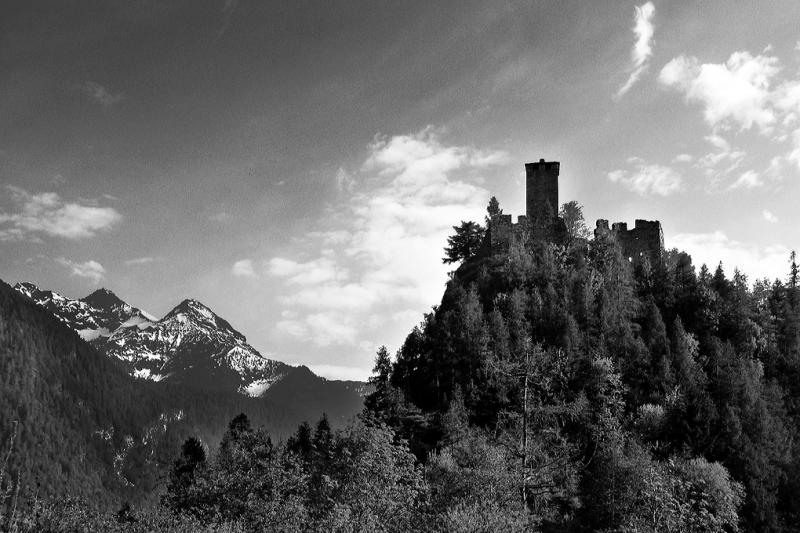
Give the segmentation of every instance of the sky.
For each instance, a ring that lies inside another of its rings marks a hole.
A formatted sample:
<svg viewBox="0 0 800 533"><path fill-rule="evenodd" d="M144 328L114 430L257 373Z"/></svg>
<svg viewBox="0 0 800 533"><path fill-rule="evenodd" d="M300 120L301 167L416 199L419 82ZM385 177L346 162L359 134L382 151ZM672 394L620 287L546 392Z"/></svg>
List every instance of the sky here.
<svg viewBox="0 0 800 533"><path fill-rule="evenodd" d="M77 299L105 286L130 303L160 317L185 298L197 298L227 320L266 356L309 367L328 378L366 379L380 344L395 352L413 327L440 300L451 266L441 262L446 238L461 220L482 221L489 198L495 195L506 213L524 214L524 162L561 161L560 202L579 201L591 229L598 218L631 223L637 218L661 220L667 245L690 253L696 266L722 264L729 277L737 267L751 279L787 277L789 252L799 248L800 136L800 3L793 1L754 2L696 1L341 1L22 1L0 5L0 280L29 281Z"/></svg>

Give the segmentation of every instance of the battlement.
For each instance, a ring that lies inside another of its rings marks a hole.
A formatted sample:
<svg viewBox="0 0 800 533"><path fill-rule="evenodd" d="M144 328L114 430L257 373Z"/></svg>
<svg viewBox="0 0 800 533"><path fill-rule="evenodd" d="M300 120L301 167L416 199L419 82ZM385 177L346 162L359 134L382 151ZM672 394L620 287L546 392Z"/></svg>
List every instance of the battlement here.
<svg viewBox="0 0 800 533"><path fill-rule="evenodd" d="M513 241L525 244L531 241L543 241L559 243L567 242L567 229L563 219L559 218L558 185L560 163L556 161L548 162L541 158L539 162L525 163L526 183L526 215L518 216L518 221L514 223L511 215L495 215L489 222L489 233L491 248L495 253L507 250ZM647 257L652 265L661 260L664 248L663 234L660 222L640 219L635 220L634 227L629 230L627 222L615 222L609 227L609 220L599 219L594 232L596 238L603 235L612 235L619 244L625 257L635 263Z"/></svg>
<svg viewBox="0 0 800 533"><path fill-rule="evenodd" d="M527 217L523 215L518 216L518 220L515 224L512 220L512 215L500 214L502 215L495 215L490 221L490 227L491 247L494 252L507 251L513 242L518 242L522 243L526 242L529 235L530 228Z"/></svg>
<svg viewBox="0 0 800 533"><path fill-rule="evenodd" d="M621 222L613 223L610 230L607 219L598 219L594 232L595 238L610 234L614 237L619 244L623 254L631 261L636 262L646 257L652 265L661 260L664 248L664 241L662 228L659 221L651 221L640 219L635 220L634 228L629 230L627 223Z"/></svg>
<svg viewBox="0 0 800 533"><path fill-rule="evenodd" d="M539 162L525 163L526 183L526 214L518 217L517 223L513 223L510 215L498 215L492 218L489 225L492 249L496 251L507 250L512 241L526 242L530 239L554 241L562 241L566 236L566 227L563 221L558 216L558 180L560 169L560 162L548 162L540 158Z"/></svg>

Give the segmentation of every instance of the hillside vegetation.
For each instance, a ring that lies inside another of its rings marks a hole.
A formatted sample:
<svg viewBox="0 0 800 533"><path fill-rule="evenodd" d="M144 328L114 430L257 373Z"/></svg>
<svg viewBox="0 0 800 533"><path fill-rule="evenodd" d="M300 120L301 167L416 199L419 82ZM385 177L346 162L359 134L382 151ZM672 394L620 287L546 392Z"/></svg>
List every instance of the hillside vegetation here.
<svg viewBox="0 0 800 533"><path fill-rule="evenodd" d="M673 249L657 264L629 263L611 238L585 239L585 227L576 223L566 246L542 242L512 245L507 253L491 254L485 245L451 248L461 240L451 240L446 260L458 263L440 303L413 329L394 358L384 349L379 350L364 414L345 428L333 431L325 418L313 426L301 425L286 442L274 439L244 414L232 419L218 447L190 438L177 452L161 506L150 510L123 509L117 517L90 512L80 501L55 510L45 504L25 517L29 526L68 530L78 520L100 520L108 529L190 531L201 527L233 531L584 531L669 532L798 531L800 491L800 294L798 265L791 256L785 281L749 281L744 273L694 267L689 256Z"/></svg>

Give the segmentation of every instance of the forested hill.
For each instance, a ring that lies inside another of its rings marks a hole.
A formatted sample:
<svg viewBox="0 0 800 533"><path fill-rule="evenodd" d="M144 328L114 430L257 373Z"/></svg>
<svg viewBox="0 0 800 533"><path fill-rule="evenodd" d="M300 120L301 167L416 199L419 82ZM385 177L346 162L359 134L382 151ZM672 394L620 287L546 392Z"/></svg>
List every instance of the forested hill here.
<svg viewBox="0 0 800 533"><path fill-rule="evenodd" d="M588 240L580 223L565 245L531 241L494 254L480 243L484 230L470 222L474 243L455 251L458 239L450 239L446 260L459 263L440 302L408 336L394 359L384 347L379 350L364 415L338 432L323 418L313 427L304 423L286 442L276 442L246 415L233 417L219 443L208 446L193 438L172 449L173 462L161 507L134 512L125 507L115 519L85 512L86 504L53 505L25 517L35 530L73 531L77 524L119 531L402 531L689 532L800 532L800 438L800 271L792 256L785 281L749 281L743 273L695 267L687 254L669 250L657 264L625 260L612 236ZM101 399L114 403L116 392L103 385L85 393L83 377L60 382L57 374L33 372L31 364L15 354L18 377L8 380L22 396L21 381L53 380L53 386L29 404L45 413L43 438L57 438L59 407L90 431L101 416L115 416L96 403ZM87 367L98 358L72 334L46 333L36 348L15 349L28 343L24 328L48 329L53 321L12 299L4 315L3 351L51 359L80 356ZM47 445L51 466L87 448ZM142 397L130 382L115 378L132 401ZM113 420L121 426L147 406L146 402ZM18 411L4 385L2 401ZM224 423L214 416L205 419L223 431ZM288 380L285 389L299 388Z"/></svg>
<svg viewBox="0 0 800 533"><path fill-rule="evenodd" d="M663 263L631 265L611 238L585 240L574 235L568 246L558 246L541 242L512 246L508 252L492 255L485 246L469 248L459 257L451 237L447 260L461 259L441 301L408 336L393 363L385 351L378 356L375 394L368 398L368 406L403 435L419 458L448 456L449 469L464 474L448 490L452 504L476 502L497 520L497 528L526 507L531 521L548 530L697 531L797 531L800 518L800 294L798 268L792 255L785 282L749 281L744 273L695 267L686 253L666 251ZM487 471L497 456L506 457L502 470Z"/></svg>
<svg viewBox="0 0 800 533"><path fill-rule="evenodd" d="M268 398L251 398L232 392L209 392L133 378L121 362L98 352L52 314L0 281L0 449L4 455L9 452L9 441L14 437L8 465L0 462L6 482L19 476L19 487L43 497L70 494L94 505L118 507L122 501L155 500L180 443L190 436L196 436L209 446L216 446L231 418L245 411L256 427L264 427L276 438L286 437L304 420L313 421L327 410L336 426L361 408L359 392L352 392L353 401L341 404L341 395L314 396L302 403L295 402L297 395L308 391L277 391Z"/></svg>

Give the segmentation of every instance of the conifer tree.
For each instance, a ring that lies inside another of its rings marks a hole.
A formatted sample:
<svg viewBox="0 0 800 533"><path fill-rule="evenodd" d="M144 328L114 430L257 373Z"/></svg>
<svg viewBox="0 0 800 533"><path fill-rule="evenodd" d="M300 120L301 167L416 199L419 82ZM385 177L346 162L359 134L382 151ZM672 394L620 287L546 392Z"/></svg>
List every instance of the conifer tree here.
<svg viewBox="0 0 800 533"><path fill-rule="evenodd" d="M459 226L452 226L456 233L448 238L448 245L445 249L445 256L442 261L445 263L455 263L469 259L477 253L483 241L485 230L482 226L472 221L462 221Z"/></svg>

